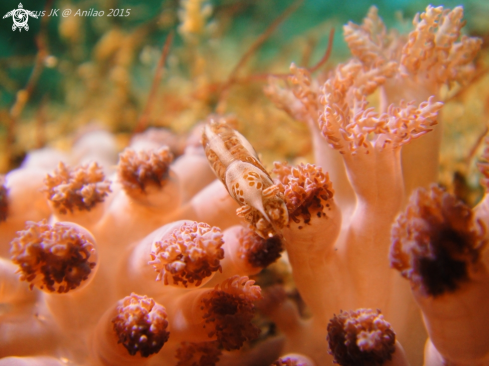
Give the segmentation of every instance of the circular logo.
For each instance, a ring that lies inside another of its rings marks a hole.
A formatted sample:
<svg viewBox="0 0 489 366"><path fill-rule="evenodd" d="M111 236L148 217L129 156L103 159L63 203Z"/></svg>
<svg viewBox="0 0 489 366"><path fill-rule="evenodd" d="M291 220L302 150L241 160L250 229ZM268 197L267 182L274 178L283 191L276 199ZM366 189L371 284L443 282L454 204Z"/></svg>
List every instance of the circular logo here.
<svg viewBox="0 0 489 366"><path fill-rule="evenodd" d="M13 21L12 29L14 32L17 28L20 32L23 28L28 31L29 27L27 23L28 21L29 16L31 16L35 18L39 18L37 14L31 11L24 9L22 4L20 3L19 2L18 9L14 9L3 16L3 18L10 17L12 17Z"/></svg>
<svg viewBox="0 0 489 366"><path fill-rule="evenodd" d="M14 24L13 26L13 30L17 29L16 28L16 27L21 28L26 28L27 31L28 29L28 24L27 26L28 18L28 14L26 10L22 8L21 8L13 10L12 16Z"/></svg>

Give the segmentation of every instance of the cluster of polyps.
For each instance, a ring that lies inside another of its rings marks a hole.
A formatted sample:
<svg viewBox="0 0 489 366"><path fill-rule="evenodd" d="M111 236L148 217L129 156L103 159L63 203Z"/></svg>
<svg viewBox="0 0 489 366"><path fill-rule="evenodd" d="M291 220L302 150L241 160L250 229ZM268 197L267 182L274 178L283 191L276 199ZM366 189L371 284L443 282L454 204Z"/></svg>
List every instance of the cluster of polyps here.
<svg viewBox="0 0 489 366"><path fill-rule="evenodd" d="M350 23L344 27L345 39L354 57L336 68L322 83L312 77L308 70L292 65L288 83L283 87L278 79L272 79L266 91L275 104L296 119L307 123L312 133L316 163L329 173L335 194L324 207L328 221L313 215L309 225L290 223L282 231L297 287L312 313L312 320L293 330L309 341L304 345L291 336L286 351L305 354L321 365L328 357L318 337L328 326L330 347L336 361L343 365L378 364L388 360L392 364L405 364L401 351L396 351L389 332L381 334L374 325L354 327L353 337L348 316L368 318L370 309L380 309L394 330L412 363L421 364L423 345L426 339L419 307L429 336L425 354L425 364L484 364L489 362L486 325L472 319L474 313L482 316L487 288L486 270L482 260L485 237L483 219L474 219L470 209L448 194L429 186L436 181L440 135L438 113L442 107L440 89L444 85L461 84L473 71L472 61L482 41L461 35L463 12L461 7L450 10L428 6L424 13L416 15L413 22L415 29L406 37L387 31L375 8L371 8L362 25ZM297 182L304 180L304 187L313 187L314 180L302 178L298 167L294 176ZM369 96L375 94L379 100L378 110L369 106ZM397 220L391 231L391 227L413 192L413 197L402 215ZM411 283L404 281L389 265L389 252L392 267L399 270ZM471 334L463 344L455 334ZM340 310L353 311L360 308L360 313L343 313L333 318ZM283 327L290 330L290 320Z"/></svg>
<svg viewBox="0 0 489 366"><path fill-rule="evenodd" d="M0 190L1 247L3 256L12 240L11 260L2 259L0 356L31 356L0 359L0 365L24 364L137 365L167 364L180 366L226 364L267 365L282 355L273 365L326 365L335 361L342 365L393 365L420 364L424 350L425 365L481 365L489 363L488 305L489 281L485 255L488 202L487 198L473 211L442 190L428 185L435 181L439 138L440 85L462 82L470 76L480 40L461 36L463 9L448 10L430 7L413 21L415 29L406 37L388 33L373 7L362 25L346 24L344 36L355 57L334 69L322 84L307 71L292 64L289 89L272 80L266 92L279 107L311 126L317 165L276 163L272 176L262 165L250 143L221 117L212 115L203 130L203 150L191 146L173 163L171 151L141 137L120 155L117 171L111 173L110 157L100 156L100 163L70 167L45 153L44 166L55 173L28 166L8 174ZM259 309L275 323L281 334L236 353L245 343L258 337L259 330L253 323L255 302L262 298L261 289L249 278L278 257L283 245L286 249L296 285L312 317L302 320L296 307L279 286L268 289ZM376 92L380 100L378 111L368 106L368 97ZM487 178L487 163L481 163L482 172ZM207 161L218 178L215 182ZM239 216L248 224L240 226Z"/></svg>
<svg viewBox="0 0 489 366"><path fill-rule="evenodd" d="M121 153L116 168L112 162L74 165L54 159L42 169L26 166L8 174L2 189L2 205L7 213L1 225L3 246L10 242L10 260L2 258L1 298L2 314L1 356L49 355L54 358L25 358L23 362L61 365L61 359L80 365L138 365L156 363L188 365L204 356L217 360L239 349L247 342L258 337L260 331L253 323L255 302L261 298L261 290L247 276L257 273L280 256L281 244L279 240L262 238L232 218L238 206L215 179L202 149L191 148L175 162L168 147L140 148L142 136ZM198 177L199 183L184 181L195 177L174 172L200 168L208 174ZM218 195L223 197L220 207L213 204ZM21 362L21 359L5 358L3 362ZM200 192L193 195L196 185Z"/></svg>

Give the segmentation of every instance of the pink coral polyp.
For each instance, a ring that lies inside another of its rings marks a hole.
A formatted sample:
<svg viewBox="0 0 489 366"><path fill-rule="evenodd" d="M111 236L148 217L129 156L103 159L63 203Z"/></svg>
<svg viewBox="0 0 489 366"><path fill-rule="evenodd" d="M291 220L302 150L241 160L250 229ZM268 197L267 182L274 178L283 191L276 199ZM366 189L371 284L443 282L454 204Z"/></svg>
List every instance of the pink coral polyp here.
<svg viewBox="0 0 489 366"><path fill-rule="evenodd" d="M398 270L416 286L421 288L425 293L435 296L458 289L461 283L469 280L470 268L476 266L480 258L480 254L486 243L483 227L476 221L470 208L442 189L433 185L430 190L420 189L413 194L404 213L400 214L392 228L391 266Z"/></svg>
<svg viewBox="0 0 489 366"><path fill-rule="evenodd" d="M87 165L71 168L60 162L58 167L52 175L47 175L45 181L45 191L48 199L52 204L56 210L63 214L77 210L83 211L84 210L90 211L97 203L103 202L106 196L111 192L110 185L110 181L106 181L101 167L95 162Z"/></svg>
<svg viewBox="0 0 489 366"><path fill-rule="evenodd" d="M148 263L153 266L158 273L157 280L164 279L165 284L175 283L176 284L182 283L186 288L189 283L199 286L204 279L208 277L214 272L221 269L220 260L224 258L224 252L221 247L224 243L222 239L222 233L220 229L204 223L190 222L186 222L172 232L169 238L159 241L153 242L154 249L151 253L151 261Z"/></svg>
<svg viewBox="0 0 489 366"><path fill-rule="evenodd" d="M22 280L30 282L31 288L36 287L47 292L66 293L81 286L91 275L96 265L95 244L93 238L83 231L81 231L73 224L56 223L52 226L47 224L45 220L38 223L28 222L25 230L17 233L17 237L11 242L11 251L12 261L19 266Z"/></svg>
<svg viewBox="0 0 489 366"><path fill-rule="evenodd" d="M168 324L166 310L164 307L156 303L153 299L146 296L141 296L133 293L120 301L117 308L118 315L112 321L114 330L118 338L118 342L126 348L130 355L134 355L139 352L142 357L147 357L159 351L167 341L169 337Z"/></svg>

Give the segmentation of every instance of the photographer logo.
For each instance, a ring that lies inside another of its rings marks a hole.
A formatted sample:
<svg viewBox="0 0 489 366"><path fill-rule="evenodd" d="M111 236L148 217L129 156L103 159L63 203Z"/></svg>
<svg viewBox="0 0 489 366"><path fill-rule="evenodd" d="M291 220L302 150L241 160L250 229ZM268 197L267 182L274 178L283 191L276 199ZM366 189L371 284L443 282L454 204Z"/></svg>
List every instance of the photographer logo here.
<svg viewBox="0 0 489 366"><path fill-rule="evenodd" d="M28 21L29 15L35 18L39 18L34 12L24 9L22 4L19 2L18 8L10 11L3 16L4 19L8 17L12 17L13 21L12 30L14 31L18 28L20 32L23 28L27 31L29 30Z"/></svg>

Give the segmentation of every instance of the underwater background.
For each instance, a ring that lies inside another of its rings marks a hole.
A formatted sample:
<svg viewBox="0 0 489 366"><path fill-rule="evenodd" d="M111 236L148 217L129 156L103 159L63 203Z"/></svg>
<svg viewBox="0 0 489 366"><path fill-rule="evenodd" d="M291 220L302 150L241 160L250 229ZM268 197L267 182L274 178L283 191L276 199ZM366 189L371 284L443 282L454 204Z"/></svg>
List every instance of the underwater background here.
<svg viewBox="0 0 489 366"><path fill-rule="evenodd" d="M412 16L426 7L427 3L422 1L247 1L243 0L195 1L201 12L201 23L184 30L185 17L190 17L192 8L185 8L184 1L23 1L24 9L47 14L54 10L54 15L28 19L29 30L12 30L12 17L0 20L0 172L4 173L20 164L28 151L45 146L68 149L74 135L82 126L93 125L101 126L117 134L123 148L147 107L146 126L165 126L178 133L184 133L218 107L220 95L232 72L242 79L232 83L226 102L218 112L236 114L241 124L239 128L254 144L268 166L276 159L307 158L310 153L310 140L305 126L295 123L263 96L262 90L270 73L286 73L291 62L304 66L318 63L327 48L330 30L335 29L332 52L321 72L326 72L350 55L343 38L341 27L349 21L360 23L371 5L376 5L387 26L403 33L410 29ZM442 151L442 182L448 185L456 171L472 177L471 186L477 186L478 178L472 161L467 163L466 151L478 140L487 122L487 91L484 87L486 44L477 61L482 74L458 97L463 98L446 106L444 115L445 141L450 140L449 147ZM452 7L463 4L466 19L465 34L486 39L489 31L489 2L468 0L464 1L436 1L431 4ZM148 100L164 41L172 30L176 32L156 92L149 107ZM3 1L0 5L2 15L18 7L17 1ZM273 24L277 28L258 41ZM280 18L288 7L292 7L286 17ZM108 17L112 9L121 15ZM67 16L61 15L66 9L72 13ZM249 57L243 56L252 48Z"/></svg>
<svg viewBox="0 0 489 366"><path fill-rule="evenodd" d="M309 125L297 121L302 116L291 113L264 91L271 79L291 90L294 64L313 75L305 90L315 90L317 114L324 113L326 93L320 88L335 72L336 66L352 57L343 36L343 26L349 22L361 24L370 8L375 5L388 30L406 35L413 29L412 18L427 8L427 1L303 1L230 0L98 1L94 0L74 1L58 0L17 2L6 0L0 3L0 106L0 182L4 182L4 173L27 170L20 167L38 164L63 154L79 161L90 158L91 150L105 150L101 143L95 148L84 138L93 132L108 131L110 138L110 157L104 169L114 174L118 154L144 134L137 135L152 127L160 127L156 139L161 138L177 160L185 156L185 149L200 148L201 133L197 126L208 118L222 118L247 138L264 164L263 172L272 170L274 161L285 161L295 166L316 160ZM449 8L463 5L465 25L461 35L483 39L481 49L470 65L470 80L451 79L443 86L436 85L436 98L445 104L437 117L443 135L439 158L438 184L472 208L480 202L484 192L477 164L480 160L489 123L489 0L431 2ZM287 296L293 297L304 319L312 315L295 287L290 269L282 263L256 277L259 285L265 288L279 281L290 286ZM144 217L133 212L131 204L122 210L115 208L106 215L129 211L128 220L146 236L153 229L144 229ZM433 69L427 66L427 75L416 79L414 94L437 84ZM114 224L99 230L105 236L132 230L115 215ZM375 108L382 105L383 90L365 96L365 101ZM275 324L266 320L263 337L275 335ZM185 170L190 180L202 184L203 180L189 168ZM395 84L392 89L402 97L407 84ZM72 153L81 140L88 146L82 153ZM22 16L14 21L12 14L17 9L26 9ZM417 347L419 354L409 354L412 359L420 359L422 347ZM29 28L16 28L22 19ZM371 130L365 134L367 140L375 136ZM234 217L235 206L225 218ZM276 99L280 100L280 90L276 88ZM3 188L4 199L10 189ZM203 168L210 170L205 158ZM326 288L321 282L318 292ZM392 202L400 197L394 193ZM145 137L151 142L151 132ZM372 266L367 273L375 273ZM414 331L410 336L419 337Z"/></svg>

